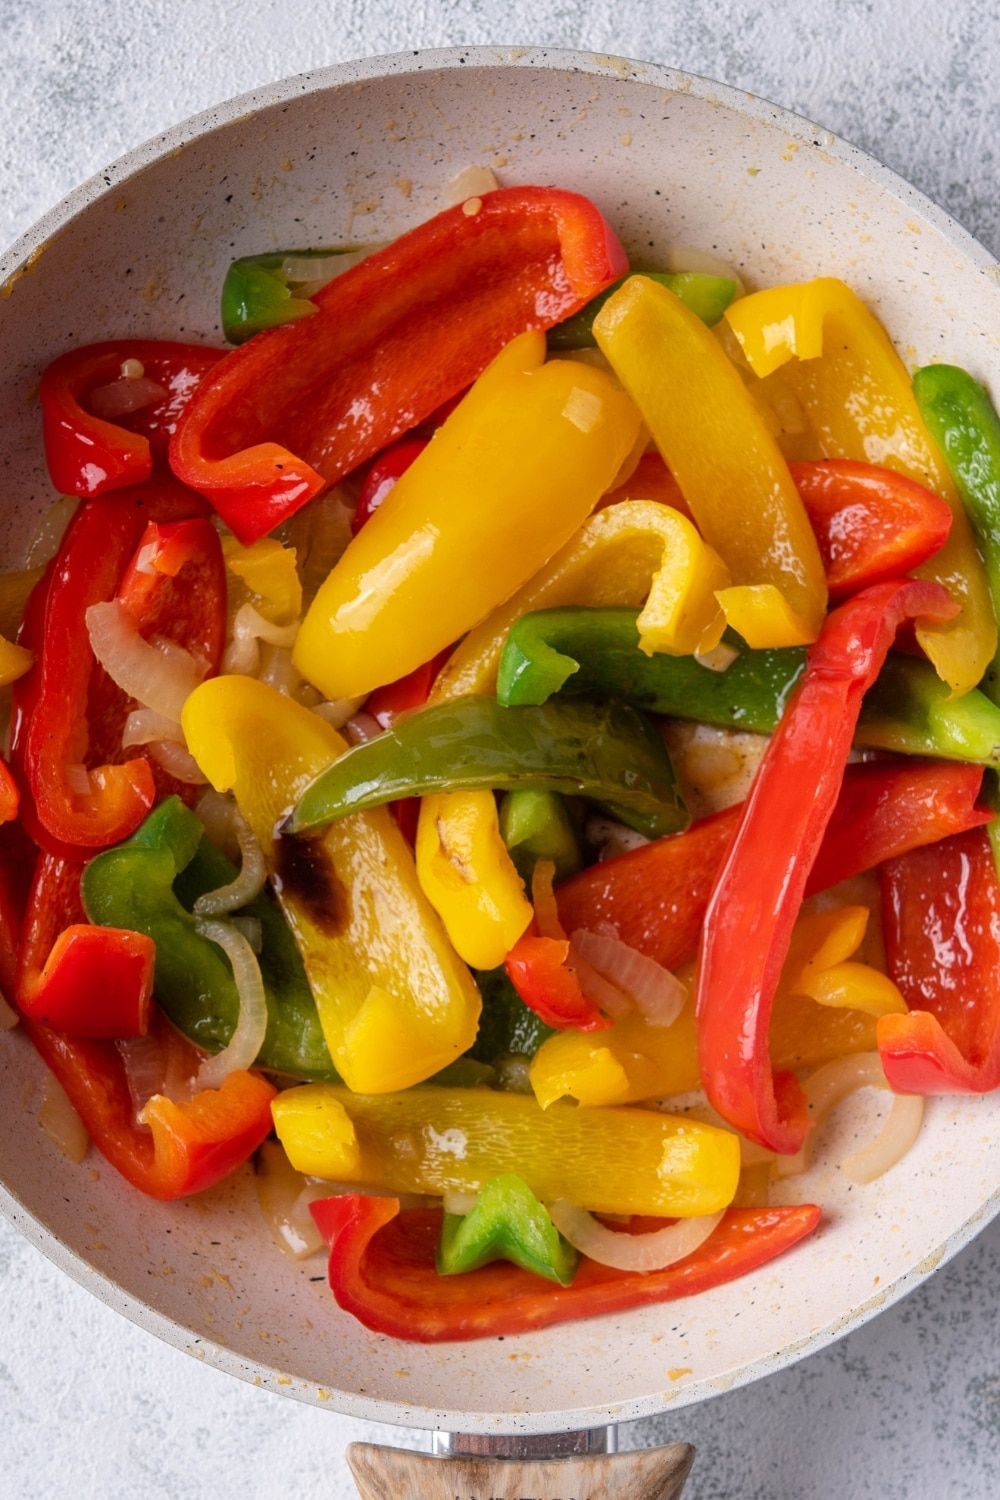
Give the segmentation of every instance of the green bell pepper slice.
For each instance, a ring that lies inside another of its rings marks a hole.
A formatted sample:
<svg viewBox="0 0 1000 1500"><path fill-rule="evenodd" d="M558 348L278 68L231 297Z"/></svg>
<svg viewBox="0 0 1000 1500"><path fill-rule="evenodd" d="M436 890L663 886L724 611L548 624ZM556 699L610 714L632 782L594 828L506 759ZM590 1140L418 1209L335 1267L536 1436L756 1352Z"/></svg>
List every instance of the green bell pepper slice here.
<svg viewBox="0 0 1000 1500"><path fill-rule="evenodd" d="M480 1063L492 1066L505 1057L514 1056L533 1058L543 1041L556 1033L520 997L503 966L493 970L473 972L482 997L483 1005L477 1037L467 1056Z"/></svg>
<svg viewBox="0 0 1000 1500"><path fill-rule="evenodd" d="M613 691L646 712L765 734L772 734L805 664L805 649L796 647L757 651L746 649L723 671L713 671L692 657L648 656L640 650L636 611L613 608L566 607L524 615L509 632L498 674L498 701L520 704L543 703L556 691L563 696L603 696ZM866 693L854 744L992 766L1000 765L1000 709L976 689L954 699L928 662L891 652L874 686Z"/></svg>
<svg viewBox="0 0 1000 1500"><path fill-rule="evenodd" d="M562 1286L572 1283L580 1255L557 1231L547 1211L525 1182L514 1173L505 1173L490 1179L482 1189L472 1210L466 1216L444 1213L436 1260L438 1274L452 1275L474 1270L496 1260L506 1260Z"/></svg>
<svg viewBox="0 0 1000 1500"><path fill-rule="evenodd" d="M968 515L983 562L994 613L1000 620L1000 418L985 388L962 368L938 363L916 370L911 385L923 420L942 453ZM994 703L1000 703L1000 647L979 687Z"/></svg>
<svg viewBox="0 0 1000 1500"><path fill-rule="evenodd" d="M439 703L396 721L387 731L343 754L306 789L282 831L303 833L362 809L399 799L428 793L483 788L506 789L528 785L594 800L623 822L651 837L685 829L691 820L678 791L670 759L657 732L645 718L626 704L561 701L537 707L504 708L493 698L478 695Z"/></svg>
<svg viewBox="0 0 1000 1500"><path fill-rule="evenodd" d="M232 882L237 872L232 863L205 838L199 819L175 796L159 804L130 839L93 857L84 871L81 887L85 911L94 924L132 929L150 936L156 944L154 994L164 1013L182 1033L210 1054L221 1050L230 1040L239 1016L239 997L229 962L217 945L199 934L191 909L197 896ZM261 923L262 943L259 960L267 1001L268 1019L265 1040L256 1063L266 1070L312 1080L338 1082L295 940L275 903L263 894L243 908L240 915L256 918Z"/></svg>
<svg viewBox="0 0 1000 1500"><path fill-rule="evenodd" d="M370 252L370 247L345 246L275 252L240 258L231 263L223 283L221 298L221 320L225 338L232 344L241 344L257 333L310 315L317 310L310 297L336 275L341 274Z"/></svg>
<svg viewBox="0 0 1000 1500"><path fill-rule="evenodd" d="M535 864L540 860L551 860L555 867L554 879L559 882L578 872L583 863L577 831L564 799L560 794L535 787L516 788L504 794L499 807L499 825L501 836L515 866L529 890Z"/></svg>
<svg viewBox="0 0 1000 1500"><path fill-rule="evenodd" d="M718 323L736 294L737 284L734 279L696 272L664 273L642 271L638 273L668 288L710 328ZM606 302L634 272L630 271L613 283L571 317L551 328L547 334L547 347L553 351L565 351L597 347L593 331L594 320Z"/></svg>

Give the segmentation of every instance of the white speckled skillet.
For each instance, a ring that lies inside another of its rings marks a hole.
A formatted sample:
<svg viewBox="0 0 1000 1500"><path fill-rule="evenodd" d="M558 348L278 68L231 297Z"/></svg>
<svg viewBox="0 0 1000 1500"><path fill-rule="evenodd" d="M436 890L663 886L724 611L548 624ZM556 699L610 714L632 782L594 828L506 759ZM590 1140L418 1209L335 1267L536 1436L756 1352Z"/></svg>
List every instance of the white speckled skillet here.
<svg viewBox="0 0 1000 1500"><path fill-rule="evenodd" d="M828 273L846 278L881 315L909 363L946 356L1000 388L1000 288L997 265L964 231L890 172L818 128L745 94L667 69L583 53L482 49L382 58L295 78L211 110L134 151L57 206L0 261L2 349L0 566L14 567L52 493L40 451L37 386L40 369L68 345L121 335L219 340L218 294L225 267L235 254L342 240L385 240L438 209L445 180L471 162L493 164L503 182L556 183L593 196L641 265L674 244L708 247L736 266L751 285ZM24 1035L0 1036L4 1121L0 1137L0 1207L39 1248L102 1299L170 1342L243 1378L366 1419L472 1433L549 1433L611 1424L692 1402L779 1368L855 1327L927 1276L993 1216L1000 1200L1000 1105L992 1098L934 1102L921 1141L903 1164L872 1188L849 1188L834 1168L815 1170L808 1187L826 1207L824 1225L811 1241L757 1275L695 1299L499 1341L452 1346L403 1345L371 1334L339 1312L321 1280L321 1261L294 1267L275 1250L258 1213L249 1169L231 1185L179 1206L160 1206L133 1192L93 1155L79 1168L56 1156L36 1126L40 1070Z"/></svg>

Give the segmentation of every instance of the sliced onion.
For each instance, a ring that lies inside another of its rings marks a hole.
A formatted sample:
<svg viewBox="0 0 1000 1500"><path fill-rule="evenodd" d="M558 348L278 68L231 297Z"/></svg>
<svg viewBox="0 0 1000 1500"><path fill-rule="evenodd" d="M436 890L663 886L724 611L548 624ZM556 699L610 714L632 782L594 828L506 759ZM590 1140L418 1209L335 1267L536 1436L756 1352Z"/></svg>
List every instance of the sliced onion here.
<svg viewBox="0 0 1000 1500"><path fill-rule="evenodd" d="M232 630L234 639L254 638L275 646L290 648L294 643L299 627L297 619L286 625L278 625L270 621L252 604L248 602L240 606L234 619Z"/></svg>
<svg viewBox="0 0 1000 1500"><path fill-rule="evenodd" d="M651 1272L671 1265L694 1253L708 1238L722 1219L724 1210L712 1215L679 1220L674 1224L650 1233L633 1235L610 1229L585 1210L559 1199L548 1207L552 1222L568 1242L589 1258L600 1264L626 1271Z"/></svg>
<svg viewBox="0 0 1000 1500"><path fill-rule="evenodd" d="M126 748L168 740L186 747L185 737L178 721L166 717L149 708L141 708L132 711L127 717L122 736L122 747Z"/></svg>
<svg viewBox="0 0 1000 1500"><path fill-rule="evenodd" d="M240 854L237 827L238 809L231 795L221 793L209 788L199 797L194 809L211 843L235 863L239 862Z"/></svg>
<svg viewBox="0 0 1000 1500"><path fill-rule="evenodd" d="M896 1095L887 1119L878 1135L866 1146L844 1159L841 1164L843 1172L854 1183L863 1185L874 1181L903 1158L915 1142L923 1121L924 1099L920 1096Z"/></svg>
<svg viewBox="0 0 1000 1500"><path fill-rule="evenodd" d="M284 257L281 267L282 272L289 282L295 284L297 295L306 297L360 263L381 247L377 243L348 250L331 251L328 255L297 255L290 253Z"/></svg>
<svg viewBox="0 0 1000 1500"><path fill-rule="evenodd" d="M809 1168L814 1140L829 1114L849 1095L866 1086L887 1090L888 1085L877 1053L861 1053L838 1058L823 1066L805 1080L802 1086L813 1126L799 1152L792 1156L776 1157L775 1170L780 1178L795 1176ZM905 1112L892 1131L884 1149L879 1143L886 1126L873 1143L847 1160L862 1158L861 1171L866 1170L867 1152L874 1151L873 1161L877 1162L884 1151L887 1158L890 1154L894 1137L898 1140L905 1140L907 1116ZM887 1164L892 1165L899 1157L893 1157ZM913 1142L910 1138L905 1149Z"/></svg>
<svg viewBox="0 0 1000 1500"><path fill-rule="evenodd" d="M151 708L167 718L179 721L185 700L205 676L205 664L174 643L161 640L155 644L142 638L134 622L119 601L113 600L91 605L86 612L85 619L92 648L99 663L118 686L145 707Z"/></svg>
<svg viewBox="0 0 1000 1500"><path fill-rule="evenodd" d="M86 403L90 412L101 420L112 421L122 416L162 401L169 394L164 386L142 374L135 376L130 373L123 373L121 377L105 385L96 387L89 392Z"/></svg>
<svg viewBox="0 0 1000 1500"><path fill-rule="evenodd" d="M673 1024L687 1000L687 988L669 970L614 935L579 928L571 934L571 964L575 955L580 957L629 999L650 1025L665 1027Z"/></svg>
<svg viewBox="0 0 1000 1500"><path fill-rule="evenodd" d="M198 1088L218 1088L230 1073L251 1067L263 1045L267 1023L266 998L259 964L247 939L230 924L217 921L197 921L196 926L199 935L214 942L223 949L231 964L240 1002L238 1023L228 1045L219 1053L203 1062L197 1073Z"/></svg>
<svg viewBox="0 0 1000 1500"><path fill-rule="evenodd" d="M313 707L313 712L334 728L340 730L358 711L366 700L362 698L346 698L335 700L325 700L318 703Z"/></svg>
<svg viewBox="0 0 1000 1500"><path fill-rule="evenodd" d="M293 664L291 650L287 647L265 645L261 647L258 679L288 697L295 696L303 680Z"/></svg>
<svg viewBox="0 0 1000 1500"><path fill-rule="evenodd" d="M122 1060L135 1116L139 1116L147 1103L156 1093L164 1093L164 1072L165 1066L164 1049L156 1036L150 1033L144 1036L120 1040L115 1044Z"/></svg>
<svg viewBox="0 0 1000 1500"><path fill-rule="evenodd" d="M721 642L710 650L705 652L694 652L694 658L700 666L717 673L725 672L740 655L739 650L726 642Z"/></svg>
<svg viewBox="0 0 1000 1500"><path fill-rule="evenodd" d="M197 763L184 746L169 739L150 742L148 748L150 756L165 770L177 780L192 785L199 785L207 783L207 778Z"/></svg>
<svg viewBox="0 0 1000 1500"><path fill-rule="evenodd" d="M745 291L742 279L731 265L718 255L701 247L674 246L667 253L667 270L674 274L690 272L715 276L735 281L737 288L736 296L741 297Z"/></svg>
<svg viewBox="0 0 1000 1500"><path fill-rule="evenodd" d="M223 655L220 670L223 675L235 675L256 677L260 667L260 648L257 639L251 636L246 636L240 639L231 639L227 645Z"/></svg>
<svg viewBox="0 0 1000 1500"><path fill-rule="evenodd" d="M201 917L217 916L233 912L246 905L261 893L267 877L263 849L246 820L237 808L234 815L234 824L241 856L239 873L232 882L199 896L194 903L194 913Z"/></svg>
<svg viewBox="0 0 1000 1500"><path fill-rule="evenodd" d="M639 832L616 821L600 815L594 815L587 818L584 827L584 836L587 844L598 851L598 859L601 861L646 845L651 841Z"/></svg>
<svg viewBox="0 0 1000 1500"><path fill-rule="evenodd" d="M596 1005L607 1016L614 1020L623 1019L634 1011L633 1001L614 984L609 981L580 953L571 940L566 961L567 967L574 972L585 997Z"/></svg>
<svg viewBox="0 0 1000 1500"><path fill-rule="evenodd" d="M43 1098L38 1117L38 1124L47 1138L66 1158L75 1163L81 1162L86 1154L89 1144L89 1136L84 1124L59 1081L48 1071L45 1077Z"/></svg>
<svg viewBox="0 0 1000 1500"><path fill-rule="evenodd" d="M446 201L451 206L496 190L499 184L494 172L488 166L469 164L449 180L446 191Z"/></svg>
<svg viewBox="0 0 1000 1500"><path fill-rule="evenodd" d="M267 1140L259 1149L255 1162L257 1194L262 1213L269 1230L279 1249L292 1260L299 1261L308 1258L323 1248L324 1241L309 1211L309 1203L330 1194L329 1185L306 1178L292 1167L283 1149L277 1141Z"/></svg>
<svg viewBox="0 0 1000 1500"><path fill-rule="evenodd" d="M89 772L83 763L67 763L64 772L64 778L67 786L72 794L78 796L88 796L92 789Z"/></svg>
<svg viewBox="0 0 1000 1500"><path fill-rule="evenodd" d="M383 733L382 727L372 715L365 712L361 712L352 716L343 726L344 735L351 745L365 743Z"/></svg>
<svg viewBox="0 0 1000 1500"><path fill-rule="evenodd" d="M244 915L233 915L228 918L234 928L244 936L255 955L259 956L263 946L263 923L259 917Z"/></svg>
<svg viewBox="0 0 1000 1500"><path fill-rule="evenodd" d="M445 1213L466 1217L475 1207L479 1198L479 1194L475 1192L463 1192L458 1190L444 1192L442 1199L442 1206Z"/></svg>

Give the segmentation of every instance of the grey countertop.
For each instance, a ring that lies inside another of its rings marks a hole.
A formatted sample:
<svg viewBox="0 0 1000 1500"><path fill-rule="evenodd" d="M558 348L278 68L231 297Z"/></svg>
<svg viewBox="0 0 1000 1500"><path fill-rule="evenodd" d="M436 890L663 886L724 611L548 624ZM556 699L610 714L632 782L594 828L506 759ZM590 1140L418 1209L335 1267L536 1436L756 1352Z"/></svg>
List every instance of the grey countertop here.
<svg viewBox="0 0 1000 1500"><path fill-rule="evenodd" d="M534 43L575 47L661 61L756 92L816 120L878 156L951 212L995 254L1000 253L1000 195L996 190L1000 55L1000 3L951 8L926 0L775 0L767 5L722 0L517 0L490 8L475 0L143 0L0 0L0 241L7 243L66 191L134 144L213 102L289 74L367 54L459 43ZM343 1450L356 1437L426 1446L425 1435L378 1429L253 1388L194 1361L127 1323L43 1260L9 1225L0 1222L0 1496L43 1500L72 1493L76 1500L139 1493L147 1500L246 1500L246 1496L349 1497L354 1493ZM749 1387L621 1432L623 1447L686 1439L699 1449L686 1494L694 1500L785 1500L841 1496L915 1500L1000 1495L1000 1222L899 1305L810 1359Z"/></svg>

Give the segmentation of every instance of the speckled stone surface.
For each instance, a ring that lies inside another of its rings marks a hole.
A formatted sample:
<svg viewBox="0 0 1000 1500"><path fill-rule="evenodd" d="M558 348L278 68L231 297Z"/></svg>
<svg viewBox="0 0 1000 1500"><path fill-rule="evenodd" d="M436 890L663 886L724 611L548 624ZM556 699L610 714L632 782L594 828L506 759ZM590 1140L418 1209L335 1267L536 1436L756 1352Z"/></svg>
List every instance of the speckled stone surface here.
<svg viewBox="0 0 1000 1500"><path fill-rule="evenodd" d="M1000 253L1000 200L996 192L1000 4L950 8L917 0L906 5L857 0L741 5L732 0L649 3L643 0L519 0L500 9L477 0L353 0L170 0L0 0L0 242L7 243L64 192L131 146L200 108L281 76L362 55L455 43L535 42L659 60L743 87L798 110L868 149L951 211L995 253ZM0 1499L142 1495L150 1500L223 1500L277 1494L345 1500L354 1493L344 1456L345 1444L358 1438L426 1447L426 1435L372 1427L253 1388L194 1361L124 1321L48 1264L6 1224L0 1225ZM756 1385L621 1431L622 1447L686 1439L699 1449L686 1494L694 1500L796 1500L839 1496L916 1500L1000 1495L1000 1224L996 1224L908 1299L823 1352Z"/></svg>

